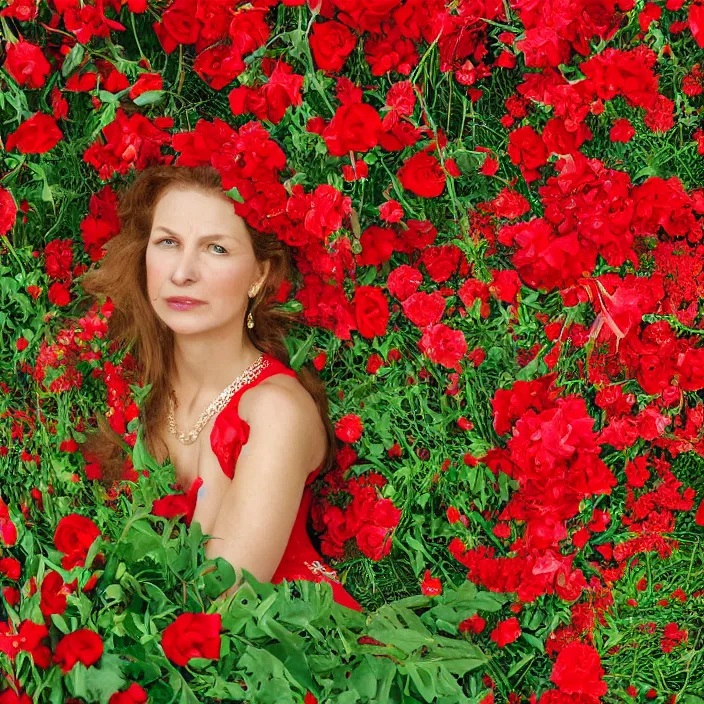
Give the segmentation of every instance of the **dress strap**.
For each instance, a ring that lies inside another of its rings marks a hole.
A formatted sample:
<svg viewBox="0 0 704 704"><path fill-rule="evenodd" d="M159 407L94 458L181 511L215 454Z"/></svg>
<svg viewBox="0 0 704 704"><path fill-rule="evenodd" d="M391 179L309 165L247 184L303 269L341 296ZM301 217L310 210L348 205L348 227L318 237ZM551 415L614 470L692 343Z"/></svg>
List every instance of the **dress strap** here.
<svg viewBox="0 0 704 704"><path fill-rule="evenodd" d="M270 376L281 373L291 376L297 376L296 371L286 365L277 358L268 353L263 353L264 358L268 361L268 365L258 373L254 379L241 387L234 393L228 405L237 408L238 403L237 399L247 390L251 388Z"/></svg>

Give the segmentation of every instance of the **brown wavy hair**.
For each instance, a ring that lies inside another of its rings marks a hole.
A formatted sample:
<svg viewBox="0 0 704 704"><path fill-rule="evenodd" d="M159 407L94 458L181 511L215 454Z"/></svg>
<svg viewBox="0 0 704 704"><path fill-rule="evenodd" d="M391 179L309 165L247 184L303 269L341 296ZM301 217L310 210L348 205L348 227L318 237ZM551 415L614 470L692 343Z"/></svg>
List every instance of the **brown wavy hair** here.
<svg viewBox="0 0 704 704"><path fill-rule="evenodd" d="M139 380L152 386L140 409L145 445L152 457L168 456L168 446L159 436L159 429L165 427L170 389L169 371L173 369L173 333L156 314L149 302L147 293L145 253L152 226L154 209L160 197L170 188L195 189L231 200L224 192L220 173L210 165L191 167L169 165L155 165L143 169L128 187L118 194L117 213L121 231L104 245L105 256L83 275L79 283L88 295L109 297L114 307L109 323L108 336L115 343L129 345ZM290 367L290 359L284 339L296 316L280 309L274 298L281 284L292 273L290 248L273 234L256 231L247 225L256 259L261 263L271 260L268 276L255 297L247 304L256 325L248 329L243 318L243 328L254 346ZM100 464L103 482L109 486L122 479L127 444L110 426L105 415L97 412L97 430L90 430L81 451L84 457ZM297 373L298 379L314 399L326 428L328 443L321 473L332 468L338 448L333 425L329 417L328 399L324 385L314 370L303 365Z"/></svg>

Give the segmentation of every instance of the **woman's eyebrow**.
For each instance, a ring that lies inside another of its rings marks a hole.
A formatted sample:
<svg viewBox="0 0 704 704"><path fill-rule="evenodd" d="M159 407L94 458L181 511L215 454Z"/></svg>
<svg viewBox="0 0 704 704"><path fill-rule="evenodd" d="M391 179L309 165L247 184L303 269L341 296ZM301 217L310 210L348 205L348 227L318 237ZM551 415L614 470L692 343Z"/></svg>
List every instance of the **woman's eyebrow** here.
<svg viewBox="0 0 704 704"><path fill-rule="evenodd" d="M201 242L207 239L232 239L231 235L223 234L210 234L202 236L198 239L198 242ZM157 230L162 230L171 235L176 237L180 237L180 235L174 231L164 226L159 226L154 229Z"/></svg>

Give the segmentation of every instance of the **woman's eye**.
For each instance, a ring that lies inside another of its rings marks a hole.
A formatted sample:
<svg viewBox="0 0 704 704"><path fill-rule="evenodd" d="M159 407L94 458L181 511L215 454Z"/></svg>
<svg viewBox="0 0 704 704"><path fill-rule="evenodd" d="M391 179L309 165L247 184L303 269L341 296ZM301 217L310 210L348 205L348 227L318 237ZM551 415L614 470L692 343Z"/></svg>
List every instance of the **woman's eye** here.
<svg viewBox="0 0 704 704"><path fill-rule="evenodd" d="M213 243L212 246L217 247L218 247L223 251L221 252L215 252L218 254L227 254L227 250L226 250L221 246L217 244ZM165 238L156 243L161 244L167 242L173 242L175 241L169 238Z"/></svg>

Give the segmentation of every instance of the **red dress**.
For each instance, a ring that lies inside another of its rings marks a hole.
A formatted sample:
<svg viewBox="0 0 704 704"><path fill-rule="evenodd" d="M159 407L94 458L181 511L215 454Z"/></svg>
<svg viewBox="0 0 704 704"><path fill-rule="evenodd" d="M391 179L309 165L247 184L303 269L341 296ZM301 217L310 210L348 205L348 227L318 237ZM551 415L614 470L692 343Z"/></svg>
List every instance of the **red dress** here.
<svg viewBox="0 0 704 704"><path fill-rule="evenodd" d="M345 589L337 578L335 571L325 564L313 545L306 529L312 496L311 484L321 472L322 464L308 476L298 513L288 542L280 563L270 581L275 584L285 579L290 581L299 579L319 582L324 580L331 584L335 602L362 612L362 607ZM243 392L272 375L280 373L296 376L296 372L268 353L263 354L270 364L260 371L254 380L238 389L225 407L216 417L210 436L211 448L218 459L221 467L226 476L233 479L236 462L243 446L248 441L250 425L240 418L237 411L239 400ZM186 491L188 509L185 520L189 525L195 511L198 491L204 480L198 476Z"/></svg>

